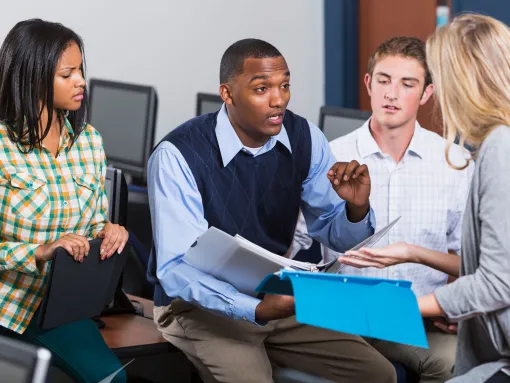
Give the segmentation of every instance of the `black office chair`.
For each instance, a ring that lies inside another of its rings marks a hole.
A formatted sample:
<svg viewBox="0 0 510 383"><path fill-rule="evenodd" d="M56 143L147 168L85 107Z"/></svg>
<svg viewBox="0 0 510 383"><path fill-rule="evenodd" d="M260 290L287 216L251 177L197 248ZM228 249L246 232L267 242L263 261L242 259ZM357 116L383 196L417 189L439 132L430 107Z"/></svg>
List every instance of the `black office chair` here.
<svg viewBox="0 0 510 383"><path fill-rule="evenodd" d="M203 114L212 113L217 112L222 107L223 101L221 97L217 94L197 93L196 112L196 116L199 116Z"/></svg>
<svg viewBox="0 0 510 383"><path fill-rule="evenodd" d="M281 369L277 371L275 378L275 383L334 383L327 379L317 377L298 371L290 369Z"/></svg>
<svg viewBox="0 0 510 383"><path fill-rule="evenodd" d="M148 200L147 188L135 185L128 185L128 210L126 226L130 235L129 241L136 256L131 258L126 268L126 276L123 287L125 291L131 294L153 300L154 287L147 279L147 270L150 251L152 244L152 235L151 218Z"/></svg>
<svg viewBox="0 0 510 383"><path fill-rule="evenodd" d="M126 223L127 201L127 184L124 176L121 170L112 167L108 167L106 172L105 181L105 191L107 196L109 209L108 210L108 218L110 222L124 226Z"/></svg>
<svg viewBox="0 0 510 383"><path fill-rule="evenodd" d="M117 286L114 299L112 303L104 309L102 314L126 313L134 313L135 309L124 292L124 286L132 281L142 286L148 283L145 277L145 270L139 266L137 256L130 239L130 246L126 246L123 255L128 257ZM108 167L106 172L105 181L105 190L108 201L108 218L110 222L121 225L125 227L127 220L127 202L128 192L126 180L121 170L112 167ZM96 321L102 326L100 322L96 317Z"/></svg>
<svg viewBox="0 0 510 383"><path fill-rule="evenodd" d="M24 383L28 382L37 383L46 383L47 379L48 371L52 357L50 351L45 348L39 347L8 337L0 336L0 369L2 376L1 380L4 382L15 383Z"/></svg>
<svg viewBox="0 0 510 383"><path fill-rule="evenodd" d="M324 106L320 108L319 127L323 132L327 139L331 141L337 138L345 135L355 130L363 125L371 116L371 112L363 111L355 109L350 109L333 106Z"/></svg>

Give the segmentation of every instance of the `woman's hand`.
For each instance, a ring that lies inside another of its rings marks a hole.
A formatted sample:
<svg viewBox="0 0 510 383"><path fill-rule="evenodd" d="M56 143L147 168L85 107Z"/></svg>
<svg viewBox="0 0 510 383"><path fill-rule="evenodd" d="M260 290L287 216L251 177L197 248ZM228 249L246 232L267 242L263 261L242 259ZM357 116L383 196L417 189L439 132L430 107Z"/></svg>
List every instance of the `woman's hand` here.
<svg viewBox="0 0 510 383"><path fill-rule="evenodd" d="M430 318L434 326L446 333L453 334L457 334L458 330L458 325L454 323L450 323L446 318L440 316L438 317L432 317Z"/></svg>
<svg viewBox="0 0 510 383"><path fill-rule="evenodd" d="M116 251L120 254L123 250L128 239L129 235L126 229L122 226L108 222L106 224L101 232L99 232L98 237L103 239L100 252L102 261L103 259L110 258Z"/></svg>
<svg viewBox="0 0 510 383"><path fill-rule="evenodd" d="M338 260L340 263L359 268L373 267L382 268L402 263L415 262L412 246L404 242L400 242L376 249L368 248L362 248L358 251L347 251L344 256L340 256Z"/></svg>
<svg viewBox="0 0 510 383"><path fill-rule="evenodd" d="M86 237L74 234L67 234L52 243L39 246L35 253L36 261L48 261L53 259L53 255L55 250L60 247L64 248L77 262L82 262L85 256L87 256L90 249L89 243Z"/></svg>

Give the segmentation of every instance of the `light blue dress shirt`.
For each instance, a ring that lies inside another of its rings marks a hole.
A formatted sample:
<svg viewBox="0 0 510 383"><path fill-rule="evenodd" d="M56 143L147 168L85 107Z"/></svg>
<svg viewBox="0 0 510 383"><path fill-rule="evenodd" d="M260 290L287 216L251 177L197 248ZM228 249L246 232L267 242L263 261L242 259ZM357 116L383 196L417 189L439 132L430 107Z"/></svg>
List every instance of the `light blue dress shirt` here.
<svg viewBox="0 0 510 383"><path fill-rule="evenodd" d="M201 196L192 172L184 158L177 148L169 142L165 141L160 144L150 158L148 166L148 188L154 241L157 254L157 277L168 297L176 297L236 320L246 320L255 324L255 309L260 300L239 292L231 285L202 272L183 261L182 257L200 235L208 229L209 225L205 218ZM338 251L344 251L352 247L373 233L375 225L375 218L372 210L358 223L349 222L346 215L345 203L333 189L326 175L335 161L325 137L317 127L309 122L312 145L311 162L308 176L303 185L302 200L301 207L306 220L310 236ZM226 167L239 151L246 150L234 130L223 105L217 119L216 134L223 164ZM281 132L270 139L255 155L261 155L273 149L278 140L291 152L291 147L285 127L282 127Z"/></svg>

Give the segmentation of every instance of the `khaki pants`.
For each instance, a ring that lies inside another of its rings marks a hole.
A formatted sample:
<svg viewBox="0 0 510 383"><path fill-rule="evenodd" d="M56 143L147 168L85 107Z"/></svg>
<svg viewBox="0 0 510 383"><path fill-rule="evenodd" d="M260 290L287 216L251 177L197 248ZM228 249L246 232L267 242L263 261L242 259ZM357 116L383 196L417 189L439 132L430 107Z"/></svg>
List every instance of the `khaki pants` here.
<svg viewBox="0 0 510 383"><path fill-rule="evenodd" d="M265 326L257 326L248 322L236 321L210 313L180 300L174 300L170 306L154 308L154 320L165 339L183 351L198 370L204 382L253 383L272 383L273 368L290 368L337 382L365 382L376 383L396 382L396 372L390 362L358 336L330 331L297 323L294 317L270 322Z"/></svg>
<svg viewBox="0 0 510 383"><path fill-rule="evenodd" d="M429 321L425 319L425 325L427 332L427 337L429 345L429 349L420 348L396 343L369 338L364 339L388 359L394 362L399 362L420 376L420 383L442 383L454 377L452 371L455 362L455 358L457 339L457 335L445 333L438 329Z"/></svg>

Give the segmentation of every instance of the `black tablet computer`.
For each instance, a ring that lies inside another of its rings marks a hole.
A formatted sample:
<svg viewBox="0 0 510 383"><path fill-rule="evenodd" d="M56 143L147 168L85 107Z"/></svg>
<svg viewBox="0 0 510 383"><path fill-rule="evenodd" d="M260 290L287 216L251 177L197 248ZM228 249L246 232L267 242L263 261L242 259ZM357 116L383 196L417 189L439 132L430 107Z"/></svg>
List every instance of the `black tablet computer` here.
<svg viewBox="0 0 510 383"><path fill-rule="evenodd" d="M38 323L40 328L49 329L65 324L99 315L105 306L113 300L116 288L126 260L129 243L127 243L121 255L116 253L108 259L100 260L100 251L101 239L90 240L90 252L81 263L76 261L64 248L58 248L55 252L47 278L46 289L40 308Z"/></svg>

